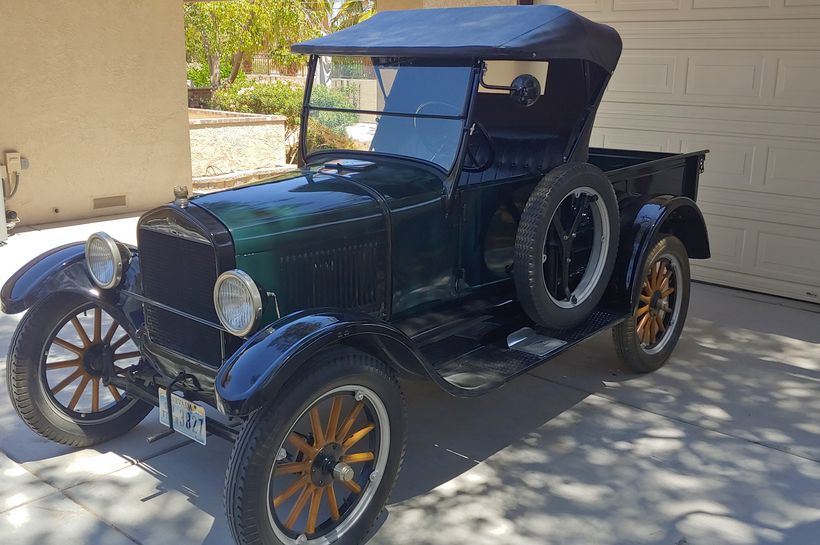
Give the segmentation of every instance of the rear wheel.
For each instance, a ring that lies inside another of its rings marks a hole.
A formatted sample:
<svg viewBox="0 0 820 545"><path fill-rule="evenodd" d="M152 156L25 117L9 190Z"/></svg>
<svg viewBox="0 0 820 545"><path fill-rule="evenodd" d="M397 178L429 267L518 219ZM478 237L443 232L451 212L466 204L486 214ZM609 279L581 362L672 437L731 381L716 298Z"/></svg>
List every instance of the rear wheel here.
<svg viewBox="0 0 820 545"><path fill-rule="evenodd" d="M640 294L635 304L632 315L613 329L613 338L617 355L631 369L638 372L648 372L658 369L666 363L680 338L687 314L690 294L690 275L688 255L682 241L670 235L659 240L649 253L644 263Z"/></svg>
<svg viewBox="0 0 820 545"><path fill-rule="evenodd" d="M140 354L127 331L102 306L78 296L61 294L49 298L30 309L19 325L11 344L7 364L7 381L10 398L17 412L29 427L46 438L72 446L87 447L123 434L139 423L151 410L151 406L131 397L109 382L110 373L123 373L126 367L138 363Z"/></svg>
<svg viewBox="0 0 820 545"><path fill-rule="evenodd" d="M270 406L257 412L246 424L234 448L226 476L226 513L234 538L240 545L263 544L331 543L356 544L364 539L386 502L398 473L404 452L405 432L404 402L398 383L384 364L366 354L344 351L323 358L310 370L296 376Z"/></svg>

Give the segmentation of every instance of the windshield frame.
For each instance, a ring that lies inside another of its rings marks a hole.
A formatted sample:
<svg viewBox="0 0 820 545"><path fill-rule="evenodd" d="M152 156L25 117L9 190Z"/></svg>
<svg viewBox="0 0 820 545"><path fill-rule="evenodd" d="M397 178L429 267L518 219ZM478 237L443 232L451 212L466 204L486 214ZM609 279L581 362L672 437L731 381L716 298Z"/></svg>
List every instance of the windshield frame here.
<svg viewBox="0 0 820 545"><path fill-rule="evenodd" d="M314 158L330 154L337 155L341 153L356 155L362 157L373 156L407 160L434 168L445 176L448 182L453 185L460 172L463 161L463 149L472 119L472 107L479 80L479 63L474 59L464 59L454 58L448 61L431 63L435 65L464 67L470 69L461 113L457 115L431 114L416 114L358 109L351 109L316 106L310 104L318 63L320 55L311 55L309 61L302 107L300 115L299 141L298 145L300 157L305 166ZM462 121L452 163L448 169L438 163L413 156L368 150L336 149L307 150L307 134L311 111L353 112L372 115L383 115L399 117L442 119ZM357 56L370 57L364 53Z"/></svg>

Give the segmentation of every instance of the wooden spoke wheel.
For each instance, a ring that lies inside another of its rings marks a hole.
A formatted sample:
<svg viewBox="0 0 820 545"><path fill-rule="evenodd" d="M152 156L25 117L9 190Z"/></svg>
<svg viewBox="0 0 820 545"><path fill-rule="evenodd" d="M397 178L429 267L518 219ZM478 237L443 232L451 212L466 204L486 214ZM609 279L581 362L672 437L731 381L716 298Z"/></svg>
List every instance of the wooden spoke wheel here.
<svg viewBox="0 0 820 545"><path fill-rule="evenodd" d="M117 408L127 404L124 392L109 382L111 374L122 373L123 368L138 362L140 354L130 336L115 319L99 306L89 305L78 310L76 314L66 317L44 348L43 363L44 382L53 401L71 417L92 418L116 412Z"/></svg>
<svg viewBox="0 0 820 545"><path fill-rule="evenodd" d="M631 318L625 320L613 329L613 338L617 354L631 369L641 372L651 371L659 368L668 360L681 334L688 308L690 280L688 257L683 243L674 236L668 235L660 239L650 251L644 263L643 274L639 279L640 288Z"/></svg>
<svg viewBox="0 0 820 545"><path fill-rule="evenodd" d="M642 285L638 307L634 315L636 322L636 332L644 349L648 351L656 350L662 346L664 340L668 338L668 333L671 323L675 319L676 287L679 281L680 271L680 265L670 255L663 255L651 264Z"/></svg>
<svg viewBox="0 0 820 545"><path fill-rule="evenodd" d="M389 448L389 427L387 413L383 403L373 391L359 385L349 385L335 389L311 406L296 422L279 449L271 480L270 514L276 526L283 534L283 538L311 540L335 530L340 534L344 532L345 526L355 522L358 504L366 504L378 484L384 469L384 454Z"/></svg>
<svg viewBox="0 0 820 545"><path fill-rule="evenodd" d="M391 369L377 358L350 348L335 347L317 355L307 363L261 408L253 413L242 428L230 458L225 480L225 510L230 531L238 545L353 545L363 542L385 505L402 463L406 438L406 418L401 388Z"/></svg>
<svg viewBox="0 0 820 545"><path fill-rule="evenodd" d="M56 442L79 447L91 446L127 432L142 420L151 410L151 406L126 394L110 381L113 375L123 374L126 368L139 363L140 353L128 333L109 311L78 294L56 293L39 302L27 312L21 321L11 343L7 367L8 386L12 404L28 426L41 435Z"/></svg>

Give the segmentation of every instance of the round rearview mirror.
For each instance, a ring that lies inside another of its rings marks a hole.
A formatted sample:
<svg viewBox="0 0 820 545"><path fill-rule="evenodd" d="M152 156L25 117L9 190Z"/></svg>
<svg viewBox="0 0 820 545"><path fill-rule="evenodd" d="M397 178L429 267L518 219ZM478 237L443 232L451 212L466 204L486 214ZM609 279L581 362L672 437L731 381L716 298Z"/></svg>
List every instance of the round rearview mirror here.
<svg viewBox="0 0 820 545"><path fill-rule="evenodd" d="M540 96L541 92L540 84L537 78L529 74L523 74L516 77L512 82L510 86L510 96L519 106L528 107L534 104Z"/></svg>

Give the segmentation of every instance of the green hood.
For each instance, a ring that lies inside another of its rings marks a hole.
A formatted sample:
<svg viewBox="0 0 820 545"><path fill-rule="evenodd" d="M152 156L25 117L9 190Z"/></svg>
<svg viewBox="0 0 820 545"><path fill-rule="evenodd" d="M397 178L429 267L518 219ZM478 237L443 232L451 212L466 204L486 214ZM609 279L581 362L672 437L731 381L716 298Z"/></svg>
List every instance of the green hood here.
<svg viewBox="0 0 820 545"><path fill-rule="evenodd" d="M300 231L308 231L345 226L350 227L351 222L371 220L382 215L382 209L373 194L382 197L390 207L411 203L415 199L443 187L440 177L426 168L392 162L376 164L364 171L352 172L320 171L317 166L289 173L253 184L197 197L191 201L215 215L231 232L237 255L250 254L270 250L275 244L274 240L282 236L295 235Z"/></svg>

